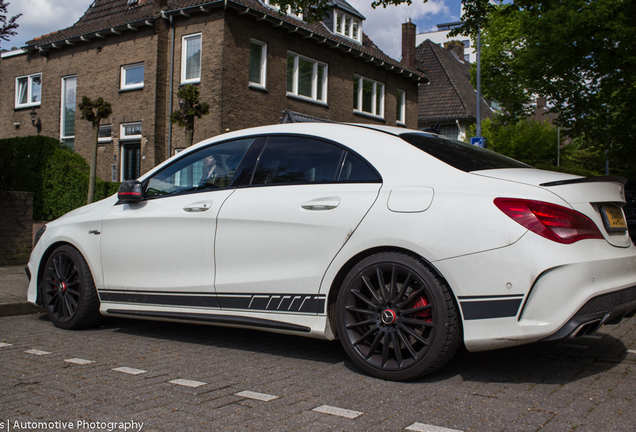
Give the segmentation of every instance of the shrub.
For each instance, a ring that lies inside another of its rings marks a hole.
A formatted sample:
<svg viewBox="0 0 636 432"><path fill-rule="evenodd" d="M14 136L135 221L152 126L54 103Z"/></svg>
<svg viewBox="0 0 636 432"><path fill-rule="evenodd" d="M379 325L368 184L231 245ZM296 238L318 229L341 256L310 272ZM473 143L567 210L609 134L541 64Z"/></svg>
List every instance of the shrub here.
<svg viewBox="0 0 636 432"><path fill-rule="evenodd" d="M0 190L27 191L34 193L33 216L35 220L52 220L74 209L86 204L88 187L89 167L83 157L67 148L58 140L43 136L31 136L27 137L0 139ZM119 184L97 180L95 200L104 198L117 192Z"/></svg>

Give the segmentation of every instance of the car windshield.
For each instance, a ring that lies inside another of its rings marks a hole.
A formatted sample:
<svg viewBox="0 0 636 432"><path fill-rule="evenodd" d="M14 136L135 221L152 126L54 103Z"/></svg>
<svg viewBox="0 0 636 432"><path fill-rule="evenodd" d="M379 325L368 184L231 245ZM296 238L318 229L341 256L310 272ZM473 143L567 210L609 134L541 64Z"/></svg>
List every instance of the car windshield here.
<svg viewBox="0 0 636 432"><path fill-rule="evenodd" d="M467 172L483 170L509 168L533 168L528 165L498 153L462 142L436 136L426 134L412 133L403 133L400 137L417 148L446 163L460 170Z"/></svg>

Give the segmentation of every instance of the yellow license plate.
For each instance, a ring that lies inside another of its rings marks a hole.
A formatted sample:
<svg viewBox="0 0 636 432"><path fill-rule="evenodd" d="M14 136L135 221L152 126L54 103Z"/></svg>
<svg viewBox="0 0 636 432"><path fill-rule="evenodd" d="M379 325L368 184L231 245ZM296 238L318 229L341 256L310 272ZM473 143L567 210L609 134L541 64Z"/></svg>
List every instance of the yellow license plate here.
<svg viewBox="0 0 636 432"><path fill-rule="evenodd" d="M609 206L602 206L601 211L606 229L609 231L623 231L627 230L627 225L622 211L619 207Z"/></svg>

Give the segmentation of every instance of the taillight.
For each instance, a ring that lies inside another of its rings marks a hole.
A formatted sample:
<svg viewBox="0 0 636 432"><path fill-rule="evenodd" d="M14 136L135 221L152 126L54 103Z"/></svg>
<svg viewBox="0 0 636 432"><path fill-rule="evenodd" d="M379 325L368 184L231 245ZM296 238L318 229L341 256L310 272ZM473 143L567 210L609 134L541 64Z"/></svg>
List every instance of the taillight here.
<svg viewBox="0 0 636 432"><path fill-rule="evenodd" d="M493 202L499 209L515 221L533 232L553 241L564 244L570 244L585 239L602 239L603 235L593 221L583 214L559 205L539 201L505 198L497 198Z"/></svg>

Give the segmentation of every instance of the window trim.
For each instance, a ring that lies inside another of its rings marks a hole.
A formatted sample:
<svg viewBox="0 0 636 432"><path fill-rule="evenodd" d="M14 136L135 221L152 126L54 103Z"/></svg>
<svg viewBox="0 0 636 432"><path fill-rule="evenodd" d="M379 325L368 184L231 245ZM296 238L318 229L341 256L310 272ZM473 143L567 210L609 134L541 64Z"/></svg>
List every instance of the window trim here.
<svg viewBox="0 0 636 432"><path fill-rule="evenodd" d="M65 129L65 122L66 118L65 111L66 94L67 84L67 80L74 78L75 80L75 97L74 116L77 111L77 75L69 75L61 78L61 89L60 112L60 141L65 142L64 140L75 139L75 133L72 135L64 135ZM73 126L75 129L75 117L73 120Z"/></svg>
<svg viewBox="0 0 636 432"><path fill-rule="evenodd" d="M355 78L358 78L358 87L356 90L356 99L353 111L354 113L378 119L385 120L385 93L386 85L383 83L354 73L354 84L355 82ZM373 84L373 102L372 106L373 112L368 112L363 110L363 101L362 99L363 93L361 88L364 80ZM377 89L379 83L382 87L380 97L380 113L376 113L377 103Z"/></svg>
<svg viewBox="0 0 636 432"><path fill-rule="evenodd" d="M143 127L142 129L142 133L138 134L130 135L126 135L125 130L126 127L135 126L139 125L140 127L142 126L142 122L129 122L127 123L121 123L120 126L120 134L119 141L138 141L142 139L143 133Z"/></svg>
<svg viewBox="0 0 636 432"><path fill-rule="evenodd" d="M267 43L256 39L251 38L250 43L248 71L248 79L249 87L266 90L267 60ZM249 66L251 66L251 44L259 45L261 48L260 75L260 83L257 83L250 80L249 71Z"/></svg>
<svg viewBox="0 0 636 432"><path fill-rule="evenodd" d="M332 31L333 33L357 42L361 44L362 42L362 20L350 14L336 8L334 8L333 15L333 27ZM349 31L347 33L345 26L346 21L347 17L350 21ZM339 30L338 21L338 16L342 17L341 27ZM358 35L354 36L354 24L357 24L357 34Z"/></svg>
<svg viewBox="0 0 636 432"><path fill-rule="evenodd" d="M42 72L37 73L15 77L15 109L26 108L32 107L41 106L42 92ZM29 102L32 98L33 84L33 80L36 76L40 78L40 100L35 102L19 103L20 90L20 86L19 84L20 80L27 79L27 89L26 87L27 95L27 99Z"/></svg>
<svg viewBox="0 0 636 432"><path fill-rule="evenodd" d="M144 62L140 62L126 65L122 65L120 71L120 90L131 90L140 89L144 87L145 79L145 67ZM140 67L140 66L144 68L144 75L141 83L137 83L128 85L126 83L127 70L135 68Z"/></svg>
<svg viewBox="0 0 636 432"><path fill-rule="evenodd" d="M396 91L396 98L397 100L396 107L398 111L396 113L396 124L403 126L406 126L406 91L398 88ZM401 97L399 96L401 91Z"/></svg>
<svg viewBox="0 0 636 432"><path fill-rule="evenodd" d="M294 63L292 75L292 91L287 90L286 95L289 97L324 105L326 106L328 102L327 94L328 86L328 64L319 61L288 50L287 55L288 62L290 56L294 57ZM312 96L310 97L299 94L298 90L299 84L299 63L300 59L313 63L312 80ZM322 83L318 83L318 67L323 66L323 78ZM318 92L319 84L322 88L322 99L318 99Z"/></svg>
<svg viewBox="0 0 636 432"><path fill-rule="evenodd" d="M201 79L202 65L202 50L203 46L202 41L202 33L201 32L182 36L181 51L181 84L189 84L200 83ZM199 70L198 77L194 78L187 79L186 76L187 54L187 41L198 38L202 42L200 43L199 58Z"/></svg>

